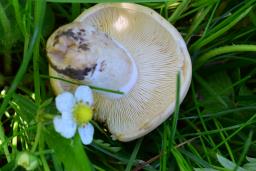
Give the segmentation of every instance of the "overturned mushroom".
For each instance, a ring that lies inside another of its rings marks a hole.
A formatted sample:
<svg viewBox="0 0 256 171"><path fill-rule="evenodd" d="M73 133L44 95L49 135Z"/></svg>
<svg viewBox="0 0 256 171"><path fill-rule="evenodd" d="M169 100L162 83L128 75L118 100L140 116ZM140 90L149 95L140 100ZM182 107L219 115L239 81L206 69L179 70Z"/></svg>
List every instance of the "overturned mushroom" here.
<svg viewBox="0 0 256 171"><path fill-rule="evenodd" d="M99 4L85 11L73 22L67 25L60 27L49 39L47 43L47 50L49 61L49 70L51 76L60 77L69 80L81 81L82 83L124 92L124 95L102 92L95 92L95 106L96 110L95 119L106 123L113 137L121 141L128 141L133 140L146 134L154 129L170 116L174 109L176 89L176 78L177 72L181 71L181 90L180 95L183 100L189 88L191 77L191 61L185 44L182 38L175 28L158 14L150 9L139 5L126 3L116 3L114 4ZM74 90L76 86L66 82L55 79L50 79L56 95L64 90L69 91Z"/></svg>

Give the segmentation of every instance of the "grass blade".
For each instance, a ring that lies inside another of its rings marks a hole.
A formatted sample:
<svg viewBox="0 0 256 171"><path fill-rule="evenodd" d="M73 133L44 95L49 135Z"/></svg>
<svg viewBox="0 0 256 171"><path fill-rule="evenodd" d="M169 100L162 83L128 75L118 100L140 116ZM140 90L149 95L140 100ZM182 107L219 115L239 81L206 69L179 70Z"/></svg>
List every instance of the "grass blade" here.
<svg viewBox="0 0 256 171"><path fill-rule="evenodd" d="M238 16L233 20L231 20L231 17L228 18L224 21L225 23L227 19L230 22L227 25L215 32L211 34L207 34L210 36L201 38L191 46L190 50L193 51L196 49L199 49L204 46L211 42L222 35L230 29L242 19L251 11L252 7L250 7L244 11ZM222 23L219 25L223 25ZM235 15L234 13L233 15Z"/></svg>
<svg viewBox="0 0 256 171"><path fill-rule="evenodd" d="M171 129L170 142L173 144L175 144L175 137L177 126L178 116L179 112L180 100L180 73L179 71L177 75L176 88L176 98L175 111L173 117L172 125Z"/></svg>
<svg viewBox="0 0 256 171"><path fill-rule="evenodd" d="M130 158L126 167L125 171L130 171L134 163L138 152L142 143L143 139L144 138L142 138L138 140L134 148Z"/></svg>
<svg viewBox="0 0 256 171"><path fill-rule="evenodd" d="M187 8L189 6L190 0L183 0L178 7L171 16L172 17L167 18L169 19L167 20L173 24L178 20L181 15Z"/></svg>
<svg viewBox="0 0 256 171"><path fill-rule="evenodd" d="M39 20L39 22L37 23L35 23L34 33L33 34L27 51L25 51L25 52L22 63L7 93L0 108L0 119L5 111L10 99L11 99L19 83L22 79L26 71L30 61L37 41L38 41L39 37L40 30L42 27L43 20ZM44 9L46 8L40 8L43 10L38 11L38 13L40 16L44 16Z"/></svg>
<svg viewBox="0 0 256 171"><path fill-rule="evenodd" d="M201 56L196 60L194 70L196 70L202 66L205 63L213 58L214 57L223 54L235 52L256 52L256 45L233 45L229 46L225 46L214 49L209 51Z"/></svg>

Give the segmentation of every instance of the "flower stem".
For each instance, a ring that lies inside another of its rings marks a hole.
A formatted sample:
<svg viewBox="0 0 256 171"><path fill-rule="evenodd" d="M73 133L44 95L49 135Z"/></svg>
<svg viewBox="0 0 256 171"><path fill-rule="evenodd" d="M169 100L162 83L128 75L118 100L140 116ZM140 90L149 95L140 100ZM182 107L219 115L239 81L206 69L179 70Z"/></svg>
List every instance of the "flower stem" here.
<svg viewBox="0 0 256 171"><path fill-rule="evenodd" d="M118 94L124 94L123 92L116 90L108 89L100 87L90 85L86 85L86 84L80 82L76 82L64 79L59 77L52 76L48 75L50 76L44 75L40 75L40 77L45 78L49 79L48 78L60 80L62 81L76 85L85 85L91 88L92 89L106 92Z"/></svg>
<svg viewBox="0 0 256 171"><path fill-rule="evenodd" d="M32 147L31 152L34 153L35 152L37 147L39 143L40 138L42 129L42 124L40 121L37 125L37 129L36 134L35 141Z"/></svg>
<svg viewBox="0 0 256 171"><path fill-rule="evenodd" d="M50 169L46 160L43 152L44 150L44 144L45 146L44 142L45 144L44 140L44 136L38 136L40 137L39 140L39 153L43 166L44 169L42 170L46 171L50 171ZM39 124L41 128L40 132L42 130L42 126L43 126L41 122Z"/></svg>

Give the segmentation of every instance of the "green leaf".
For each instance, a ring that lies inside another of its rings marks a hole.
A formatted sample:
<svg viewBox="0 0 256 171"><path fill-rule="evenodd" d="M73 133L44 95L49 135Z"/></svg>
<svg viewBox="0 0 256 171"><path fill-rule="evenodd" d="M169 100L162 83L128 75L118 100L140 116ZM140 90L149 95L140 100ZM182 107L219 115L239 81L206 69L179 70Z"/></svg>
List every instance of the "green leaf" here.
<svg viewBox="0 0 256 171"><path fill-rule="evenodd" d="M251 104L254 104L255 103L255 99L251 97L255 96L254 95L253 90L248 87L246 86L248 85L243 85L239 90L239 97L238 95L237 99L241 105L248 106Z"/></svg>
<svg viewBox="0 0 256 171"><path fill-rule="evenodd" d="M136 157L137 155L143 140L143 138L142 138L138 140L130 157L130 159L126 167L125 171L130 171L131 170L134 163L135 163Z"/></svg>
<svg viewBox="0 0 256 171"><path fill-rule="evenodd" d="M116 153L120 151L121 149L121 147L113 147L108 143L105 142L101 139L96 139L95 138L94 143L104 149L108 150L108 151Z"/></svg>
<svg viewBox="0 0 256 171"><path fill-rule="evenodd" d="M195 16L191 25L189 28L188 32L185 38L186 42L187 41L191 38L192 35L197 33L200 27L199 27L205 18L206 16L209 12L212 7L213 6L207 6L207 8L204 8L199 11Z"/></svg>
<svg viewBox="0 0 256 171"><path fill-rule="evenodd" d="M207 76L207 81L210 85L213 90L222 96L227 96L234 95L234 92L230 78L226 72L218 72L211 75Z"/></svg>
<svg viewBox="0 0 256 171"><path fill-rule="evenodd" d="M87 156L84 148L82 143L81 142L80 136L77 133L74 138L74 142L73 146L72 146L75 153L75 155L77 159L77 164L78 164L80 169L83 170L87 170L85 171L89 170L87 171L93 170L92 167L92 166Z"/></svg>
<svg viewBox="0 0 256 171"><path fill-rule="evenodd" d="M245 44L241 44L239 45L232 45L219 47L209 51L201 56L197 59L196 64L194 68L194 70L196 70L200 67L205 63L208 61L209 61L216 56L228 53L243 52L256 52L256 47L255 45Z"/></svg>
<svg viewBox="0 0 256 171"><path fill-rule="evenodd" d="M185 158L189 159L194 163L195 163L200 166L206 168L210 168L211 166L208 162L203 159L198 155L192 152L188 151L184 149L180 149L180 151L184 157L187 157ZM190 146L191 150L193 147Z"/></svg>
<svg viewBox="0 0 256 171"><path fill-rule="evenodd" d="M233 162L229 160L218 154L217 153L217 158L219 162L223 167L227 169L234 170L236 168L237 168L236 171L247 171L241 167L237 167L237 165Z"/></svg>
<svg viewBox="0 0 256 171"><path fill-rule="evenodd" d="M230 79L228 75L224 72L217 72L207 76L205 79L200 76L196 74L194 74L194 75L197 80L202 86L200 95L202 96L201 103L202 103L204 108L205 108L205 112L215 112L228 108L229 106L230 101L229 96L233 96L234 92L232 84Z"/></svg>
<svg viewBox="0 0 256 171"><path fill-rule="evenodd" d="M18 85L23 78L25 73L26 73L28 66L32 56L33 51L35 47L36 42L39 40L39 33L41 29L42 21L43 20L39 20L39 22L35 23L34 32L31 36L30 42L29 43L27 48L26 45L24 47L26 50L23 55L23 59L21 65L20 65L17 73L14 78L10 87L7 92L5 97L0 107L0 118L3 115L9 103L9 102L15 93L15 91ZM39 10L37 15L44 16L44 10ZM44 7L41 8L44 9ZM30 2L29 0L28 2Z"/></svg>
<svg viewBox="0 0 256 171"><path fill-rule="evenodd" d="M92 168L89 160L86 154L80 139L79 135L77 133L73 140L67 139L66 139L62 137L52 129L44 129L44 136L47 137L46 140L47 145L54 150L54 155L55 155L58 162L63 164L65 170L70 171L88 171L92 170Z"/></svg>
<svg viewBox="0 0 256 171"><path fill-rule="evenodd" d="M14 171L15 169L15 160L12 160L12 161L0 168L1 171Z"/></svg>
<svg viewBox="0 0 256 171"><path fill-rule="evenodd" d="M168 18L168 21L172 23L173 24L177 21L183 12L186 11L190 3L190 0L183 0L175 10L172 15Z"/></svg>
<svg viewBox="0 0 256 171"><path fill-rule="evenodd" d="M43 35L48 37L51 32L52 32L54 28L55 20L54 13L51 7L52 6L47 6L46 8L46 12L44 20L42 33Z"/></svg>
<svg viewBox="0 0 256 171"><path fill-rule="evenodd" d="M256 171L256 162L254 163L247 163L243 165L244 166L242 167L248 171Z"/></svg>
<svg viewBox="0 0 256 171"><path fill-rule="evenodd" d="M49 106L49 104L50 106L53 100L53 98L50 98L46 100L40 105L40 108L44 108Z"/></svg>
<svg viewBox="0 0 256 171"><path fill-rule="evenodd" d="M247 161L250 162L256 163L256 158L246 157Z"/></svg>
<svg viewBox="0 0 256 171"><path fill-rule="evenodd" d="M19 39L20 41L22 37L20 35L19 28L18 30L17 22L13 19L14 15L13 9L12 8L7 1L1 1L0 4L0 30L1 40L0 38L1 51L7 50L8 51L12 48Z"/></svg>
<svg viewBox="0 0 256 171"><path fill-rule="evenodd" d="M250 4L248 3L242 7L233 14L216 26L208 33L207 37L202 37L193 44L190 49L192 50L199 49L209 43L216 39L222 35L230 29L246 16L250 11L252 8L252 6L247 6Z"/></svg>
<svg viewBox="0 0 256 171"><path fill-rule="evenodd" d="M174 147L174 148L171 149L171 153L172 153L180 169L180 171L192 171L192 170L189 163L187 161L180 152L179 150Z"/></svg>
<svg viewBox="0 0 256 171"><path fill-rule="evenodd" d="M245 169L249 171L256 171L256 158L246 157L246 158L248 162L249 163L244 164L243 167Z"/></svg>
<svg viewBox="0 0 256 171"><path fill-rule="evenodd" d="M37 111L38 108L34 102L30 99L28 97L16 94L15 95L14 93L13 98L11 105L15 110L18 114L19 115L29 123L31 121L35 118Z"/></svg>
<svg viewBox="0 0 256 171"><path fill-rule="evenodd" d="M218 170L210 168L194 168L195 171L218 171Z"/></svg>

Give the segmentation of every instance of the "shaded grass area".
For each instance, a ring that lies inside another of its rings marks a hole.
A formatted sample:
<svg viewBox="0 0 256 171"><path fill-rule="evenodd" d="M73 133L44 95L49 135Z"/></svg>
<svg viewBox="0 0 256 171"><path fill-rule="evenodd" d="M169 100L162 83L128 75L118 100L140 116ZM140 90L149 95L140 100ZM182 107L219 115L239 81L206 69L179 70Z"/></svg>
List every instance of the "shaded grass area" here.
<svg viewBox="0 0 256 171"><path fill-rule="evenodd" d="M256 67L256 0L247 0L243 1L235 0L172 0L161 2L139 2L157 11L178 29L186 41L193 64L193 77L189 92L181 106L176 105L176 113L154 131L143 138L129 143L122 143L112 140L104 129L104 125L95 125L97 129L94 142L89 146L83 146L77 136L72 140L62 138L53 129L51 119L57 112L53 102L54 96L49 83L48 72L48 64L46 59L45 44L48 36L60 25L70 22L85 9L93 5L89 3L78 4L71 0L67 4L52 0L48 2L41 0L36 1L4 0L0 3L0 114L1 118L0 129L0 164L3 170L21 170L20 166L16 166L16 161L21 152L27 151L39 164L36 170L98 170L102 171L139 170L180 170L184 171L195 170L255 170L256 166L255 156L256 152L255 126L256 120Z"/></svg>

